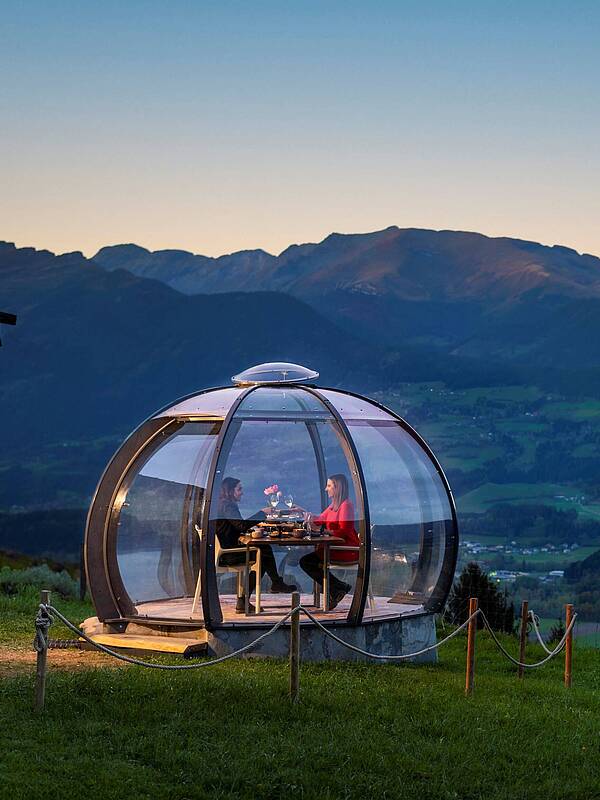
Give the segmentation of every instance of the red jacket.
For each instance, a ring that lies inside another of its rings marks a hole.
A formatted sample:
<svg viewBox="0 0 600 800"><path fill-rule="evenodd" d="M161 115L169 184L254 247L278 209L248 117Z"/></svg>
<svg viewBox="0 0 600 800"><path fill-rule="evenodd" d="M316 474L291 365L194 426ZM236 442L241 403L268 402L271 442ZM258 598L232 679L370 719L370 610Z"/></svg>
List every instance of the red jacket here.
<svg viewBox="0 0 600 800"><path fill-rule="evenodd" d="M356 547L360 546L360 540L355 528L355 519L353 503L346 498L335 511L332 504L318 516L313 519L314 524L318 525L325 524L327 530L336 536L343 538L345 543L350 546ZM347 550L330 550L330 562L357 562L359 555L358 551ZM317 546L316 551L319 556L323 557L323 546Z"/></svg>

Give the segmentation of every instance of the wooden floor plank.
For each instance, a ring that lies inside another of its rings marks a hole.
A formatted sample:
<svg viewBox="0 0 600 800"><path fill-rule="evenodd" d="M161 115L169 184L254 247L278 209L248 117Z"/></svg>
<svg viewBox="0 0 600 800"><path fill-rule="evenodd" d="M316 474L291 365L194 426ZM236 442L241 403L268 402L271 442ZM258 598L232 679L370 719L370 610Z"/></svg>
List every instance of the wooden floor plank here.
<svg viewBox="0 0 600 800"><path fill-rule="evenodd" d="M273 624L284 616L290 608L290 596L282 594L273 595L262 594L262 614L247 616L235 612L236 599L235 595L220 595L223 622L233 622L237 624L255 624L263 622L267 625ZM201 620L200 614L196 618L191 617L192 597L139 603L137 609L140 618L145 616L154 619ZM388 597L374 597L374 607L367 603L364 616L364 620L377 620L417 613L423 610L422 604L390 603ZM333 611L325 612L321 609L314 609L312 594L302 594L301 599L302 604L312 611L317 619L324 622L339 622L346 621L352 598L349 594Z"/></svg>

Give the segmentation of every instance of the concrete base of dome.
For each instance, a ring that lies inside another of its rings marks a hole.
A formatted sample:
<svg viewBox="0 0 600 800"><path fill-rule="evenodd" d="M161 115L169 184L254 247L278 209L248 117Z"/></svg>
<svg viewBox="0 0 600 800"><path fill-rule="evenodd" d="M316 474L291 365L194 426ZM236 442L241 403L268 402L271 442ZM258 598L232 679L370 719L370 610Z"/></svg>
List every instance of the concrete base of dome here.
<svg viewBox="0 0 600 800"><path fill-rule="evenodd" d="M421 614L392 620L384 620L366 623L356 627L332 626L331 631L348 643L378 655L411 654L436 643L435 618L433 614ZM359 654L334 641L310 622L302 622L300 630L300 646L301 660L312 662L334 660L385 663ZM208 655L221 656L239 649L255 640L264 631L256 628L242 627L218 629L207 633ZM285 625L250 651L245 657L275 657L286 658L289 654L289 627ZM421 663L433 663L437 661L437 650L433 650L409 661Z"/></svg>
<svg viewBox="0 0 600 800"><path fill-rule="evenodd" d="M169 639L176 638L177 643L186 642L190 652L198 650L201 643L203 654L212 657L226 655L255 641L265 630L264 626L245 624L208 631L202 627L184 630L163 624L128 623L126 629L104 624L94 617L86 620L81 627L89 637L116 648L135 648L134 641L145 640L144 650L153 650L157 652L179 652L168 646ZM431 614L416 614L388 620L369 621L355 627L336 625L329 626L331 631L344 641L377 655L411 654L436 643L435 615ZM305 618L301 618L301 659L310 662L334 660L385 663L359 654L334 641ZM289 654L290 625L285 625L247 652L244 657L270 657L287 658ZM437 659L437 650L407 660L420 663L434 663ZM111 642L103 640L107 635L112 636Z"/></svg>

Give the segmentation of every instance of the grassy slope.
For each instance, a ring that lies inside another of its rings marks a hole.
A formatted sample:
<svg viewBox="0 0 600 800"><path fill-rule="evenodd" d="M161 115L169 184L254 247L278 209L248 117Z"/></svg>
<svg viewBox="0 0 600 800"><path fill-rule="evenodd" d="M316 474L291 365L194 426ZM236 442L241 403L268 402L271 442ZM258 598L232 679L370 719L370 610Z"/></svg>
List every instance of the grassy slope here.
<svg viewBox="0 0 600 800"><path fill-rule="evenodd" d="M413 423L433 448L445 469L459 469L466 472L483 468L497 458L524 471L532 468L538 444L556 441L551 424L556 421L585 422L594 432L600 427L600 400L588 399L577 402L568 402L549 396L532 386L514 386L468 389L452 391L440 383L403 384L394 392L381 393L380 399ZM574 508L583 518L600 519L600 506L560 499L555 496L587 494L576 480L572 485L543 483L512 483L506 484L482 483L476 489L457 498L458 510L467 513L483 513L493 502L524 503L543 503L562 509ZM596 442L583 442L575 446L571 454L577 458L592 458L597 450ZM511 437L523 451L517 455L507 452L507 443L499 440L498 433ZM568 438L563 442L569 454Z"/></svg>
<svg viewBox="0 0 600 800"><path fill-rule="evenodd" d="M49 677L47 711L40 720L31 712L33 674L4 680L0 695L3 723L0 729L0 797L15 800L47 797L160 798L278 798L289 794L304 798L507 798L591 798L599 796L600 756L597 722L600 712L600 657L593 651L576 651L574 690L562 688L560 660L517 681L508 662L501 660L485 635L480 635L477 650L477 693L469 701L463 697L464 638L444 646L438 666L353 665L334 663L301 666L301 702L295 708L286 700L288 669L284 662L231 662L192 673L162 673L128 667L122 670L94 669L71 673L54 671ZM22 643L36 605L30 597L18 611L14 606L8 631ZM530 659L540 655L532 646Z"/></svg>
<svg viewBox="0 0 600 800"><path fill-rule="evenodd" d="M465 513L479 513L496 504L503 503L549 504L557 506L556 495L569 493L570 488L562 485L540 483L536 484L523 484L519 483L499 484L487 483L466 494L461 498L461 510Z"/></svg>
<svg viewBox="0 0 600 800"><path fill-rule="evenodd" d="M40 591L32 587L24 587L17 596L8 597L0 593L0 646L21 648L31 644L34 633L34 621L39 601ZM68 599L62 599L57 594L53 594L50 599L68 618L78 622L96 613L91 603ZM62 626L53 625L50 635L51 638L72 638L72 634Z"/></svg>

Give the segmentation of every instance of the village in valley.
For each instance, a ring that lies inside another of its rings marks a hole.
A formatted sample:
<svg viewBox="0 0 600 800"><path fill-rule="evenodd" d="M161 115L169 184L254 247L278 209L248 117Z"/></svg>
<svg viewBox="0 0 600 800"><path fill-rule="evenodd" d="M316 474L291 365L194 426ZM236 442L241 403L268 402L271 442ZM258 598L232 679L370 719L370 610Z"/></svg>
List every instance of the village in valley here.
<svg viewBox="0 0 600 800"><path fill-rule="evenodd" d="M569 556L579 549L579 544L575 543L571 544L565 543L554 545L550 543L540 547L532 546L521 546L515 541L505 544L487 544L477 541L465 541L460 543L459 550L459 560L477 562L498 583L513 583L518 577L534 577L542 583L552 582L564 578L565 569L515 569L497 568L489 569L490 563L505 558L512 560L522 559L525 566L534 566L529 562L525 561L528 557L546 555L550 558L555 558L559 561L561 556Z"/></svg>

